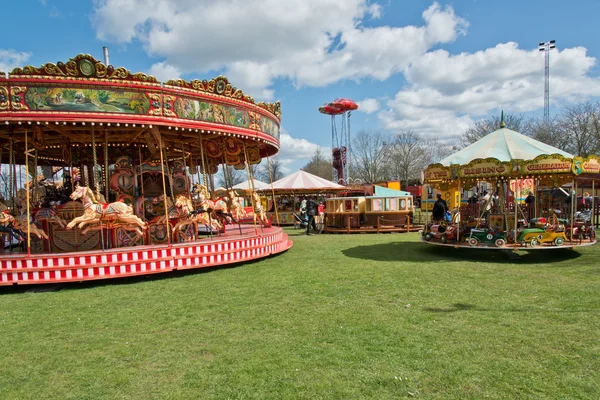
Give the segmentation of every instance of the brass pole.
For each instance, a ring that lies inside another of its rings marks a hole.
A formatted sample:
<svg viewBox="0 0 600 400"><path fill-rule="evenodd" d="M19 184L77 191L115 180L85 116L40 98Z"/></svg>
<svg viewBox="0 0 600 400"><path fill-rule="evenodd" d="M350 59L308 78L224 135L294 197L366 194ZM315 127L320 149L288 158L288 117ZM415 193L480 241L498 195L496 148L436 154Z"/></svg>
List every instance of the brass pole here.
<svg viewBox="0 0 600 400"><path fill-rule="evenodd" d="M273 186L273 180L271 167L270 162L270 157L267 155L268 166L269 174L270 181L274 207L277 224L280 228L280 223L278 213L276 201L275 194Z"/></svg>
<svg viewBox="0 0 600 400"><path fill-rule="evenodd" d="M28 181L29 177L28 176L29 172L28 161L29 154L28 147L28 131L29 130L25 129L25 157L26 179L26 214L27 220L26 219L27 231L27 255L30 256L31 254L31 243L30 238L31 240L30 223L29 225L30 217L30 198L28 186Z"/></svg>
<svg viewBox="0 0 600 400"><path fill-rule="evenodd" d="M246 170L247 171L248 185L249 189L251 189L251 196L250 196L253 212L253 223L255 230L255 234L257 234L256 221L256 208L253 193L254 195L254 186L252 180L251 173L249 168L249 164L247 155L246 144L244 140L244 151Z"/></svg>
<svg viewBox="0 0 600 400"><path fill-rule="evenodd" d="M160 139L160 155L162 175L163 193L163 198L165 213L165 221L167 236L168 246L171 247L171 243L169 231L169 224L168 211L166 191L165 170L164 164L163 147L163 143L162 136L159 131Z"/></svg>

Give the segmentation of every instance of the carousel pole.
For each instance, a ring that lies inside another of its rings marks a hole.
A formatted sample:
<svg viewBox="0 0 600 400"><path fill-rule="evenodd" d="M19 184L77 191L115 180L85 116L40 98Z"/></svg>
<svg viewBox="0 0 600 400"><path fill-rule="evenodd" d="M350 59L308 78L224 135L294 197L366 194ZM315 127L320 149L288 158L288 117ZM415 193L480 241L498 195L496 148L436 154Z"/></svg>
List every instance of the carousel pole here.
<svg viewBox="0 0 600 400"><path fill-rule="evenodd" d="M159 131L160 137L160 157L162 174L163 196L163 200L165 212L165 220L168 246L171 247L171 241L169 231L169 224L168 211L166 191L165 170L163 151L163 140L162 135Z"/></svg>
<svg viewBox="0 0 600 400"><path fill-rule="evenodd" d="M253 193L254 195L254 185L252 181L251 173L249 167L247 152L246 146L246 142L244 140L244 151L246 170L247 172L248 186L251 191L251 196L250 196L253 212L253 223L255 231L255 235L256 234L258 233L256 225L256 208Z"/></svg>
<svg viewBox="0 0 600 400"><path fill-rule="evenodd" d="M98 197L100 193L100 189L99 180L97 174L97 153L95 135L95 130L93 122L92 125L91 131L92 145L92 154L93 160L92 172L94 184L96 191L97 202L98 201ZM100 234L102 251L106 250L105 249L105 244L103 230L102 217L99 218L100 228Z"/></svg>
<svg viewBox="0 0 600 400"><path fill-rule="evenodd" d="M187 177L187 168L185 152L184 147L184 143L182 138L180 136L182 157L184 165L184 170L186 173L186 179ZM198 229L193 229L195 230L194 235L194 240L197 240ZM186 191L189 192L189 190Z"/></svg>
<svg viewBox="0 0 600 400"><path fill-rule="evenodd" d="M571 243L573 242L573 227L574 221L573 221L576 208L577 197L577 193L576 182L574 179L572 182L570 197L572 193L571 204L571 211L570 215L571 229L570 231Z"/></svg>
<svg viewBox="0 0 600 400"><path fill-rule="evenodd" d="M273 179L271 167L270 162L270 157L267 155L268 166L269 174L270 181L274 207L276 219L278 227L280 227L280 223L278 213L276 201L275 194L273 186Z"/></svg>
<svg viewBox="0 0 600 400"><path fill-rule="evenodd" d="M457 210L458 216L458 220L456 228L456 243L458 246L460 238L460 233L461 213L461 208L462 200L461 185L460 178L458 181Z"/></svg>
<svg viewBox="0 0 600 400"><path fill-rule="evenodd" d="M592 229L596 228L595 227L595 222L596 217L595 208L595 186L594 188L595 181L596 180L592 179L592 202L591 207L590 224L592 225Z"/></svg>
<svg viewBox="0 0 600 400"><path fill-rule="evenodd" d="M142 197L142 208L141 212L144 219L145 221L145 194L144 189L143 174L142 163L143 165L142 158L141 147L138 147L139 166L140 170L141 193ZM137 183L137 178L136 181Z"/></svg>
<svg viewBox="0 0 600 400"><path fill-rule="evenodd" d="M27 218L26 222L27 228L27 256L31 256L31 239L30 216L30 196L28 187L26 187L26 213ZM25 129L25 157L26 179L26 186L28 186L29 173L28 160L29 155L28 146L28 131L29 130Z"/></svg>
<svg viewBox="0 0 600 400"><path fill-rule="evenodd" d="M104 133L104 146L103 150L104 154L104 178L105 194L105 198L108 204L109 202L110 204L109 195L109 182L110 182L109 178L109 174L108 143L108 132L105 128Z"/></svg>
<svg viewBox="0 0 600 400"><path fill-rule="evenodd" d="M515 189L513 194L514 196L515 219L514 220L515 239L515 243L517 238L518 218L518 199L520 188L518 182L518 180L515 180Z"/></svg>
<svg viewBox="0 0 600 400"><path fill-rule="evenodd" d="M202 143L201 134L199 131L199 138L201 154L201 159L203 174L202 172L203 180L203 184L206 190L207 194L209 194L208 191L209 191L208 187L209 183L208 184L207 168L208 162L205 161L204 147ZM211 214L207 211L209 222L209 226L208 228L210 237L212 238L212 221Z"/></svg>
<svg viewBox="0 0 600 400"><path fill-rule="evenodd" d="M11 212L14 212L14 206L15 208L14 200L15 200L13 192L14 191L13 186L13 162L14 164L13 157L13 146L12 131L11 134L11 138L9 142L9 199L6 200L12 203Z"/></svg>
<svg viewBox="0 0 600 400"><path fill-rule="evenodd" d="M32 179L33 197L33 201L37 203L38 199L38 184L37 180L38 160L38 151L39 150L35 149L34 154L34 170L32 174L33 180Z"/></svg>
<svg viewBox="0 0 600 400"><path fill-rule="evenodd" d="M222 146L223 154L223 173L225 182L225 186L228 192L234 192L233 187L233 179L230 171L226 162L225 151L224 145ZM241 236L242 234L241 224L238 220L237 222L240 233ZM232 203L233 205L233 199L229 199L231 205Z"/></svg>

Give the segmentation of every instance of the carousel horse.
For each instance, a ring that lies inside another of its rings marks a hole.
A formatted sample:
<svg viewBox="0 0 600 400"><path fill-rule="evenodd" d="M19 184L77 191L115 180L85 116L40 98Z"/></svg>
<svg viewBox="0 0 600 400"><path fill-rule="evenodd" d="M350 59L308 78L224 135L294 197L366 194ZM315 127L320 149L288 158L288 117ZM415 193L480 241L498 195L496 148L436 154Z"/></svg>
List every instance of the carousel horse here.
<svg viewBox="0 0 600 400"><path fill-rule="evenodd" d="M246 217L247 215L242 204L238 201L238 197L236 192L234 190L230 190L228 193L229 197L230 205L229 209L233 212L232 213L235 217L235 219L240 219Z"/></svg>
<svg viewBox="0 0 600 400"><path fill-rule="evenodd" d="M199 213L194 211L191 199L190 199L184 195L178 195L175 206L181 209L181 213L185 216L174 226L173 231L181 231L190 224L196 224L200 223L213 229L220 230L222 227L220 223L216 220L209 218L209 213L205 211ZM194 231L197 232L197 227Z"/></svg>
<svg viewBox="0 0 600 400"><path fill-rule="evenodd" d="M84 207L84 215L75 218L67 224L66 229L71 229L77 225L80 230L87 224L98 223L102 220L107 223L122 222L126 225L136 225L140 228L139 233L146 228L146 223L134 214L132 207L123 202L115 202L107 204L101 204L97 201L96 197L90 188L86 186L81 186L77 185L70 197L73 200L81 199Z"/></svg>
<svg viewBox="0 0 600 400"><path fill-rule="evenodd" d="M0 234L7 235L11 235L9 236L16 238L20 242L25 241L25 234L16 227L17 221L9 212L8 210L3 210L0 214Z"/></svg>
<svg viewBox="0 0 600 400"><path fill-rule="evenodd" d="M16 221L15 228L26 234L27 230L27 226L29 226L29 230L30 234L33 234L39 238L37 239L44 239L49 240L49 237L44 230L37 226L37 224L28 219L26 213L16 217Z"/></svg>
<svg viewBox="0 0 600 400"><path fill-rule="evenodd" d="M38 223L42 220L46 220L57 223L63 230L66 226L66 221L60 217L56 208L60 203L58 202L51 201L49 207L45 207L40 209L35 213L34 218L34 222Z"/></svg>
<svg viewBox="0 0 600 400"><path fill-rule="evenodd" d="M267 222L267 218L259 194L255 191L252 192L252 197L254 201L254 210L253 214L254 222L255 224L258 216L259 222L263 223L263 224Z"/></svg>

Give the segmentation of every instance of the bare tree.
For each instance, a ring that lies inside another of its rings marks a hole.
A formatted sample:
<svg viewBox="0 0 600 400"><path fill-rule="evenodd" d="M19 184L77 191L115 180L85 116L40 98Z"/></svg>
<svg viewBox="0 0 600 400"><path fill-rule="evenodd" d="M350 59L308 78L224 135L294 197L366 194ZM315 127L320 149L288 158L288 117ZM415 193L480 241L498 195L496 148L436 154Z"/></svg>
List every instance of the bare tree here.
<svg viewBox="0 0 600 400"><path fill-rule="evenodd" d="M216 175L217 181L217 185L222 187L229 188L240 183L244 182L247 178L245 171L236 170L231 166L226 165L222 165L219 171Z"/></svg>
<svg viewBox="0 0 600 400"><path fill-rule="evenodd" d="M411 130L406 132L402 132L394 136L390 145L386 146L386 150L388 161L389 172L392 178L396 178L400 181L405 184L411 179L419 178L420 170L426 165L426 159L428 155L422 139Z"/></svg>
<svg viewBox="0 0 600 400"><path fill-rule="evenodd" d="M352 144L353 177L360 179L366 183L375 183L384 180L388 177L387 170L388 165L386 158L386 152L384 148L389 140L384 134L379 131L363 131L358 132L354 137Z"/></svg>
<svg viewBox="0 0 600 400"><path fill-rule="evenodd" d="M487 135L499 129L500 130L501 118L497 116L480 120L473 127L468 129L459 139L458 143L459 147L466 147ZM524 134L528 134L530 130L529 121L525 120L522 116L518 116L510 114L505 114L504 119L506 129L507 128Z"/></svg>
<svg viewBox="0 0 600 400"><path fill-rule="evenodd" d="M268 160L263 158L263 160L257 169L257 175L256 177L264 182L274 182L284 177L281 161L277 157L273 157ZM268 168L270 164L270 169Z"/></svg>
<svg viewBox="0 0 600 400"><path fill-rule="evenodd" d="M325 155L320 147L318 147L308 163L304 165L303 170L307 172L325 179L332 181L333 179L333 172L331 156L330 158Z"/></svg>
<svg viewBox="0 0 600 400"><path fill-rule="evenodd" d="M566 150L575 155L586 157L591 154L598 153L599 147L598 136L600 132L598 131L599 127L598 121L600 113L600 108L598 103L585 102L565 107L560 119L559 126L563 133L564 137L569 139L566 142Z"/></svg>

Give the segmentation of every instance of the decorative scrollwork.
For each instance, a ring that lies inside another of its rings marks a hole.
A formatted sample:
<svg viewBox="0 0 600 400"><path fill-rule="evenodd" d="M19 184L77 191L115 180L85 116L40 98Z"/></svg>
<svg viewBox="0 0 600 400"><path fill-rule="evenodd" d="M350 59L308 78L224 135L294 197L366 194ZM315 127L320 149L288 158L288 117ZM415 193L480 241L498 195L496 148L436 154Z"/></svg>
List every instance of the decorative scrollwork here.
<svg viewBox="0 0 600 400"><path fill-rule="evenodd" d="M65 63L59 62L55 64L51 63L47 63L38 68L33 66L26 66L22 68L14 68L9 75L16 76L22 75L39 76L66 76L87 79L119 79L137 81L148 83L158 83L155 77L142 73L131 74L130 71L123 67L115 68L111 65L105 65L101 62L90 55L86 54L80 54Z"/></svg>
<svg viewBox="0 0 600 400"><path fill-rule="evenodd" d="M102 78L106 77L107 73L107 68L103 63L99 62L95 64L96 74L97 77Z"/></svg>
<svg viewBox="0 0 600 400"><path fill-rule="evenodd" d="M120 68L115 69L111 75L110 74L109 79L124 79L130 74L129 70L126 69L122 67L118 67Z"/></svg>
<svg viewBox="0 0 600 400"><path fill-rule="evenodd" d="M28 110L27 106L24 104L24 100L21 94L25 92L28 89L25 87L12 87L10 88L11 92L11 105L13 110L18 111L24 110Z"/></svg>
<svg viewBox="0 0 600 400"><path fill-rule="evenodd" d="M72 59L65 64L65 68L67 75L72 76L77 76L79 73L77 66L77 63Z"/></svg>
<svg viewBox="0 0 600 400"><path fill-rule="evenodd" d="M9 98L8 89L5 87L0 86L0 111L4 110L8 110L9 106Z"/></svg>

